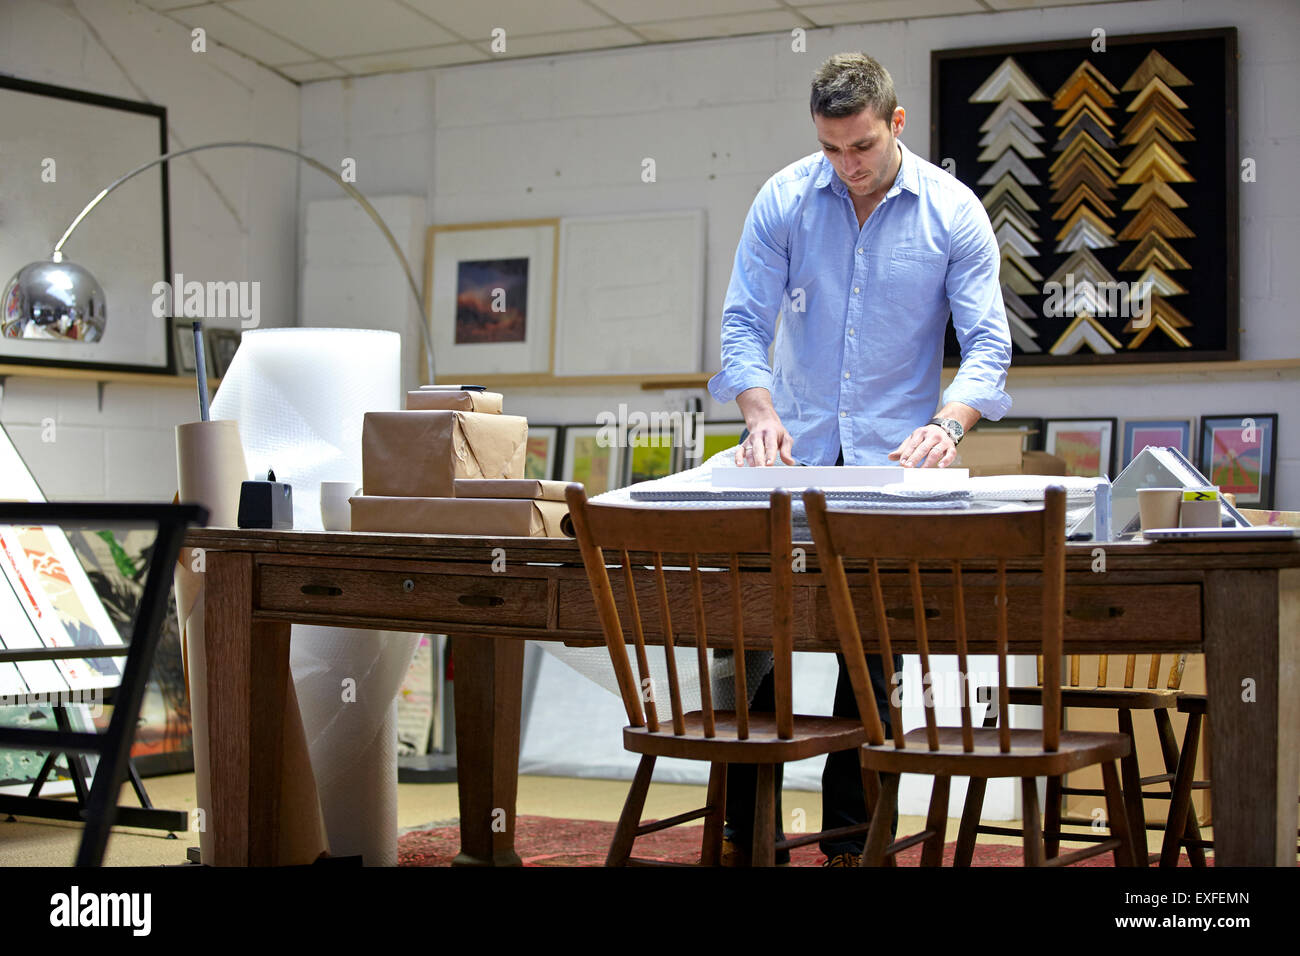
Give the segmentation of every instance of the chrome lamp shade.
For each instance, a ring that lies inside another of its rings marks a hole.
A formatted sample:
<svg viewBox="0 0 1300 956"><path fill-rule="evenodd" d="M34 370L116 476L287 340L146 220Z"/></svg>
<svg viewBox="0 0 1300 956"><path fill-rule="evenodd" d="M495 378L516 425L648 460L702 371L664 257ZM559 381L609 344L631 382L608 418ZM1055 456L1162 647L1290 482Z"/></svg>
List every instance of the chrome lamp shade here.
<svg viewBox="0 0 1300 956"><path fill-rule="evenodd" d="M3 314L0 318L0 334L7 338L65 341L98 342L103 335L107 318L104 292L96 279L89 271L71 262L44 260L24 266L8 283L3 293Z"/></svg>

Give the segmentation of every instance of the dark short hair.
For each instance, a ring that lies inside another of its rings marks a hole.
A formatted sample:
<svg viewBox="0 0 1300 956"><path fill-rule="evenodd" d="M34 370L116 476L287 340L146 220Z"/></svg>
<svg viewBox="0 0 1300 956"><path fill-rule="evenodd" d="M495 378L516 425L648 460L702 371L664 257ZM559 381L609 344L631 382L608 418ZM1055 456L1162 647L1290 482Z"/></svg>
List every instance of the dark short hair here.
<svg viewBox="0 0 1300 956"><path fill-rule="evenodd" d="M810 107L812 114L835 118L855 115L869 106L879 118L888 122L897 107L897 99L892 78L887 70L875 59L862 53L839 53L828 58L817 70L812 81Z"/></svg>

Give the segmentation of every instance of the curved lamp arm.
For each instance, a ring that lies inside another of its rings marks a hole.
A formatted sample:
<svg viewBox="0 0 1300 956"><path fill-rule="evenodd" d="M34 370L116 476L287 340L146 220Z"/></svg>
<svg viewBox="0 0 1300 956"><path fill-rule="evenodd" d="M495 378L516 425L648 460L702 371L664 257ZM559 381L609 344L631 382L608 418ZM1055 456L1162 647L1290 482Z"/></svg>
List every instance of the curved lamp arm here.
<svg viewBox="0 0 1300 956"><path fill-rule="evenodd" d="M62 262L62 248L77 227L108 194L137 175L165 161L198 151L220 148L254 148L283 153L292 156L329 177L363 208L385 237L402 267L410 289L419 307L420 313L419 326L425 349L427 370L430 385L435 382L434 355L429 333L426 326L428 313L424 299L415 280L408 261L397 241L377 211L359 190L344 180L333 170L311 157L289 148L267 143L248 141L226 141L202 144L166 153L134 168L105 187L81 210L54 246L52 257L55 262Z"/></svg>

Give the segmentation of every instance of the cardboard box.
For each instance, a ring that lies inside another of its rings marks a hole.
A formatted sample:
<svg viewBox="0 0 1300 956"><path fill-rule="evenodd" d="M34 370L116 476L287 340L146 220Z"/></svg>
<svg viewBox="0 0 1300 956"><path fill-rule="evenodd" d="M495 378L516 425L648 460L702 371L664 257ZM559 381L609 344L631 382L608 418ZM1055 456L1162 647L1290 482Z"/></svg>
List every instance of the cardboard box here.
<svg viewBox="0 0 1300 956"><path fill-rule="evenodd" d="M407 391L406 402L406 410L449 410L496 414L502 413L503 397L501 393L458 390L422 390Z"/></svg>
<svg viewBox="0 0 1300 956"><path fill-rule="evenodd" d="M496 498L511 499L515 498L538 499L550 501L565 501L565 490L569 482L550 480L528 479L487 479L459 478L454 481L455 496L459 498Z"/></svg>
<svg viewBox="0 0 1300 956"><path fill-rule="evenodd" d="M363 421L362 451L363 485L367 496L396 497L453 498L455 478L523 478L527 440L527 419L518 416L445 410L408 410L365 413Z"/></svg>
<svg viewBox="0 0 1300 956"><path fill-rule="evenodd" d="M427 497L380 497L367 495L350 498L352 531L397 532L465 535L573 537L567 502L520 498L507 499Z"/></svg>
<svg viewBox="0 0 1300 956"><path fill-rule="evenodd" d="M984 428L966 435L958 446L955 465L968 468L971 477L1014 474L1064 475L1066 471L1063 459L1040 451L1022 451L1024 433L1018 430Z"/></svg>

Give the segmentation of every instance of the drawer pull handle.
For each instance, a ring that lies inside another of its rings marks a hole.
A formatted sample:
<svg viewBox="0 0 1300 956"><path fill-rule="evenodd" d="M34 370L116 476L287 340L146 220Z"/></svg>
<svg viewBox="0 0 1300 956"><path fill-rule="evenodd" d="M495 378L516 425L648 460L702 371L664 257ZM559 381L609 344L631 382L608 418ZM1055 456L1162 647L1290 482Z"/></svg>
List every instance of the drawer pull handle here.
<svg viewBox="0 0 1300 956"><path fill-rule="evenodd" d="M903 607L901 608L888 608L885 613L887 617L897 619L911 619L913 616L913 611L911 607ZM939 610L934 608L924 608L924 615L925 619L930 620L940 616Z"/></svg>
<svg viewBox="0 0 1300 956"><path fill-rule="evenodd" d="M1067 616L1080 620L1102 620L1120 617L1124 612L1124 608L1112 606L1084 606L1075 608L1069 608L1065 611Z"/></svg>
<svg viewBox="0 0 1300 956"><path fill-rule="evenodd" d="M462 605L472 607L499 607L504 605L505 599L499 596L487 595L460 595L457 602Z"/></svg>
<svg viewBox="0 0 1300 956"><path fill-rule="evenodd" d="M312 596L339 596L343 594L343 590L337 586L317 585L303 585L300 591L304 594Z"/></svg>
<svg viewBox="0 0 1300 956"><path fill-rule="evenodd" d="M402 585L404 592L410 593L414 591L415 585L413 579L405 579Z"/></svg>

